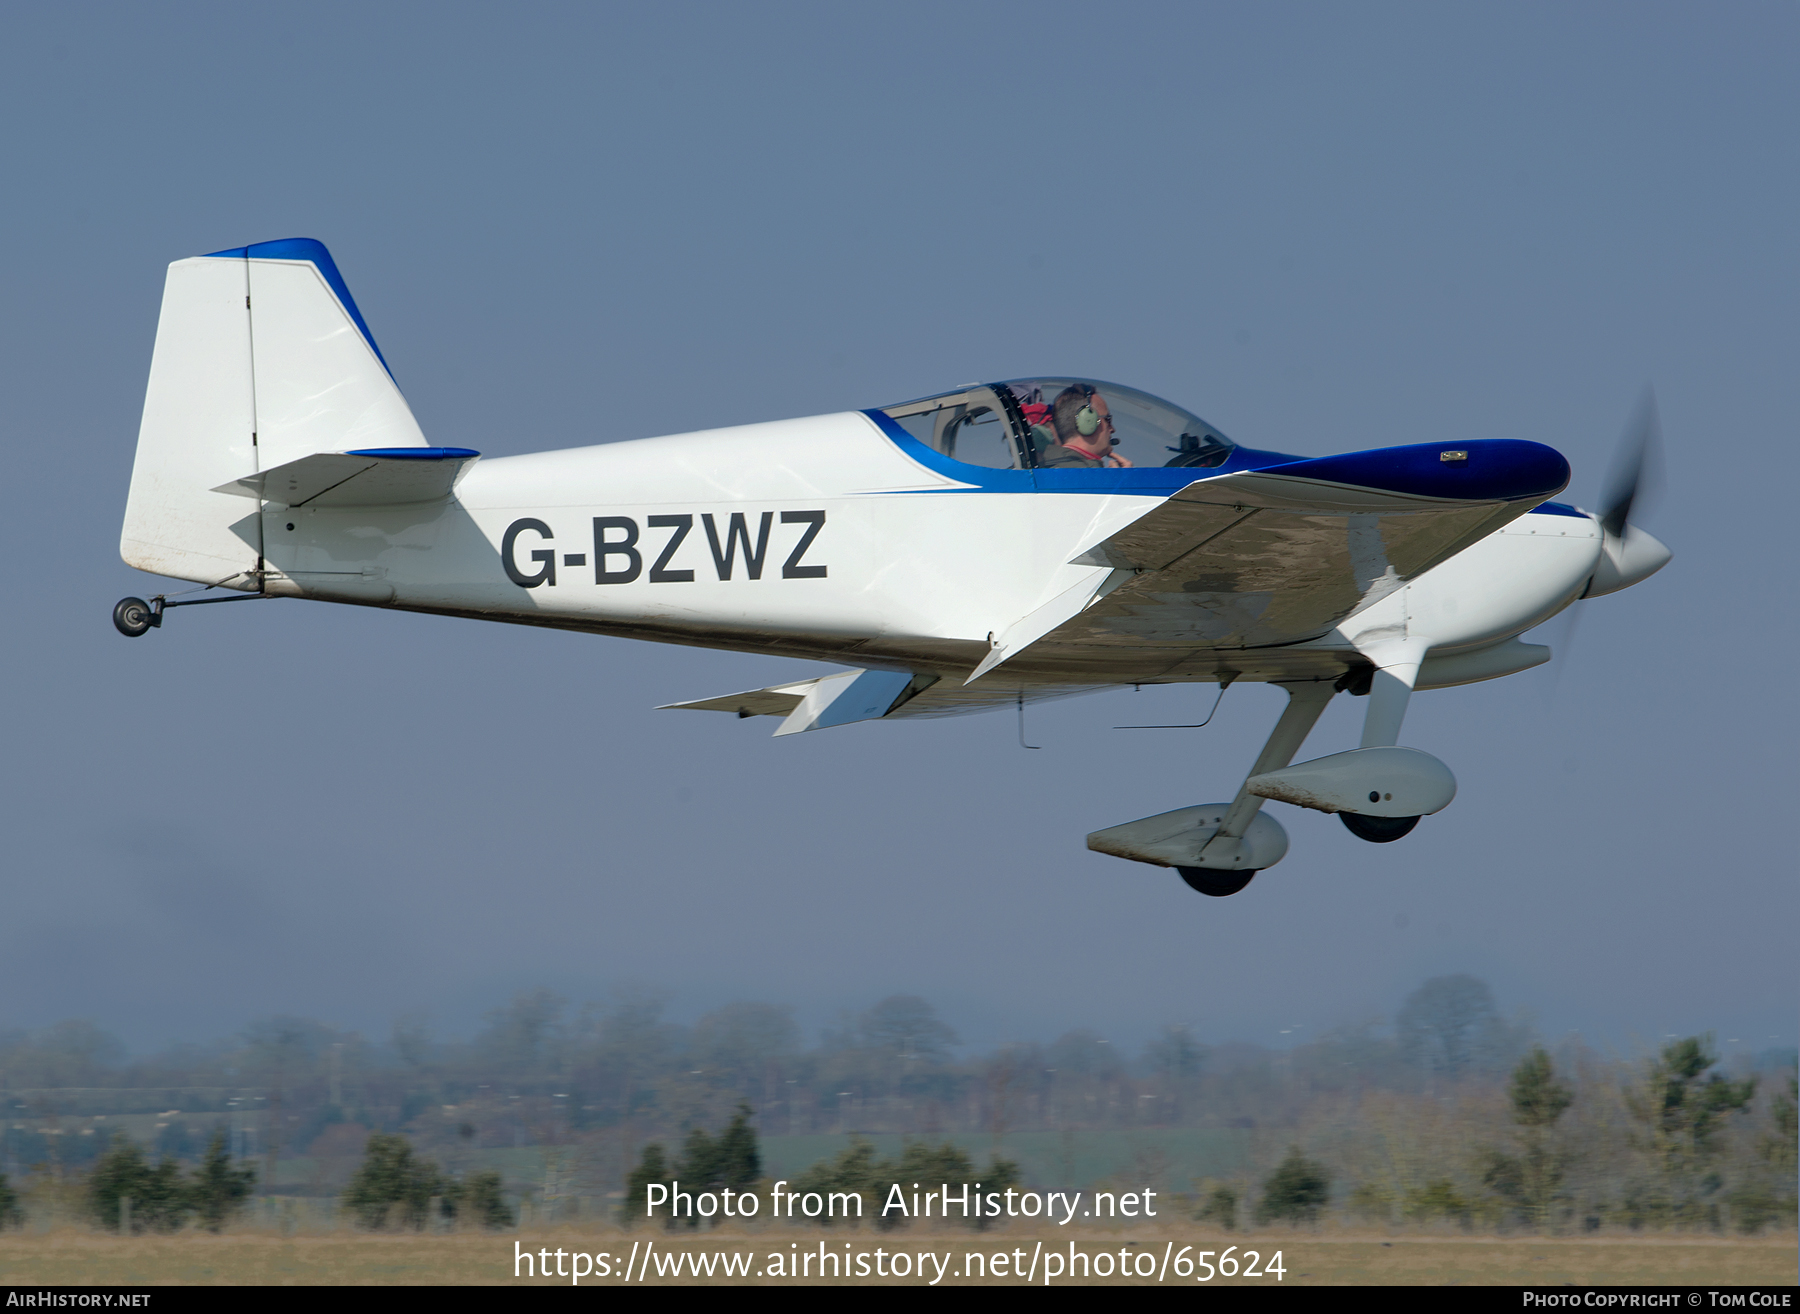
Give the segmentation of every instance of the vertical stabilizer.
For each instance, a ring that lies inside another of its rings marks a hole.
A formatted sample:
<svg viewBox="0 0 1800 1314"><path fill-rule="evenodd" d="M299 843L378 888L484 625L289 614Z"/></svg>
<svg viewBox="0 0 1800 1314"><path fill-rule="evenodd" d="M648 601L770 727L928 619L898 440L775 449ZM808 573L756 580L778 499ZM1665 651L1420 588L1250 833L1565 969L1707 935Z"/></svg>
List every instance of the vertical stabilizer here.
<svg viewBox="0 0 1800 1314"><path fill-rule="evenodd" d="M128 564L158 574L248 590L261 588L262 512L213 489L315 453L427 445L327 249L311 239L289 239L178 261L169 268L122 536L121 553Z"/></svg>
<svg viewBox="0 0 1800 1314"><path fill-rule="evenodd" d="M198 257L173 263L168 271L121 541L121 555L128 564L153 573L247 589L255 589L260 555L260 514L242 501L209 492L212 487L257 469L246 261Z"/></svg>

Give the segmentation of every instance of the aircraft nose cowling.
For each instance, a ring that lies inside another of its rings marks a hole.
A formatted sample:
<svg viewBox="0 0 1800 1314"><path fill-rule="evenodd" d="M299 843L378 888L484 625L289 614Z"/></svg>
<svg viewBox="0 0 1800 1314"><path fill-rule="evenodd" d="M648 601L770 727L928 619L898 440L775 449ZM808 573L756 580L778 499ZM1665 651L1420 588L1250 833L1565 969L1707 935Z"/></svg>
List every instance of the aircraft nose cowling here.
<svg viewBox="0 0 1800 1314"><path fill-rule="evenodd" d="M1582 598L1598 597L1625 589L1653 575L1672 559L1672 551L1653 536L1635 526L1627 525L1622 535L1605 534L1600 561Z"/></svg>

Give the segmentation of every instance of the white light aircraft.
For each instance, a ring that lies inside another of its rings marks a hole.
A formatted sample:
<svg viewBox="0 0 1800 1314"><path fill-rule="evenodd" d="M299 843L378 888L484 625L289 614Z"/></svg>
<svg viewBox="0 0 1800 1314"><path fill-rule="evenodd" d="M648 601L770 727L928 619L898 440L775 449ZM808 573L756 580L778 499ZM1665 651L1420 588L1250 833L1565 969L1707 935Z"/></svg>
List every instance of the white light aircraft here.
<svg viewBox="0 0 1800 1314"><path fill-rule="evenodd" d="M1628 519L1653 412L1641 410L1624 469L1598 515L1550 500L1568 484L1569 465L1553 448L1512 438L1411 445L1312 459L1242 447L1184 408L1125 386L1061 376L975 384L895 406L486 460L470 449L432 446L419 428L328 251L300 238L183 259L169 267L122 534L122 558L134 568L226 591L222 597L123 599L113 616L123 634L141 636L177 606L251 598L300 598L461 616L836 663L851 670L672 706L780 718L777 736L877 719L961 714L1124 685L1254 681L1283 687L1290 700L1234 799L1184 807L1088 835L1090 849L1174 869L1203 895L1231 895L1286 853L1286 832L1261 806L1269 799L1336 814L1360 840L1391 842L1452 801L1455 778L1434 756L1397 744L1410 693L1497 678L1542 664L1551 653L1518 637L1575 602L1618 591L1655 573L1671 554ZM1337 692L1368 698L1360 746L1295 765L1292 759Z"/></svg>

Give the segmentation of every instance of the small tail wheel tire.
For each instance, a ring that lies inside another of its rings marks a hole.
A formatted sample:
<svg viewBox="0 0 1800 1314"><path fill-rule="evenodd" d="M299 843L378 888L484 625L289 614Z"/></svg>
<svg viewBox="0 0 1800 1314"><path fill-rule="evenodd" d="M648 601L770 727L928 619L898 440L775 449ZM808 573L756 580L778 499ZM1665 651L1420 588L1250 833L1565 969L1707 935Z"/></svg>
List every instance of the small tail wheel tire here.
<svg viewBox="0 0 1800 1314"><path fill-rule="evenodd" d="M1193 867L1178 867L1177 870L1186 884L1197 892L1210 897L1224 897L1237 893L1246 887L1257 873L1257 869L1232 871Z"/></svg>
<svg viewBox="0 0 1800 1314"><path fill-rule="evenodd" d="M117 603L113 612L113 623L119 632L128 637L140 637L153 626L154 616L150 604L141 598L127 597Z"/></svg>
<svg viewBox="0 0 1800 1314"><path fill-rule="evenodd" d="M1363 840L1373 843L1388 843L1399 839L1410 833L1420 820L1421 816L1399 817L1375 817L1340 811L1338 815L1345 826L1354 835Z"/></svg>

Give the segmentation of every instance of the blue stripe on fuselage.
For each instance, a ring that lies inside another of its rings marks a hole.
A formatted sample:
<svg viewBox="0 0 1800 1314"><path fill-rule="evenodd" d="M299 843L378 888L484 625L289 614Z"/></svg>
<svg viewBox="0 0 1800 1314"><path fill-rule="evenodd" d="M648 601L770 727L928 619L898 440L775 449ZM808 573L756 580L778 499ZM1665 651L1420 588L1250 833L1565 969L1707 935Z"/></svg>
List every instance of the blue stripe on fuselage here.
<svg viewBox="0 0 1800 1314"><path fill-rule="evenodd" d="M1183 467L999 470L968 465L946 457L917 440L882 410L862 412L910 458L935 472L971 486L967 491L1111 494L1165 497L1195 481L1243 471L1260 470L1352 486L1449 500L1506 501L1548 496L1565 487L1571 470L1562 455L1546 445L1515 439L1490 439L1462 443L1455 449L1466 454L1462 461L1443 461L1444 444L1420 444L1310 459L1234 446L1223 465L1202 469Z"/></svg>

